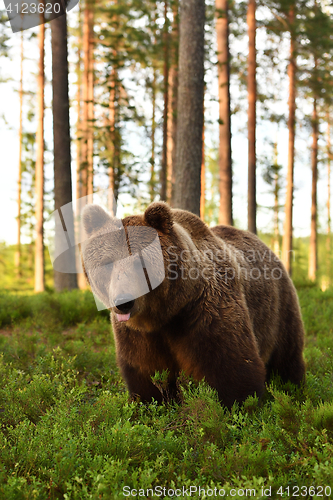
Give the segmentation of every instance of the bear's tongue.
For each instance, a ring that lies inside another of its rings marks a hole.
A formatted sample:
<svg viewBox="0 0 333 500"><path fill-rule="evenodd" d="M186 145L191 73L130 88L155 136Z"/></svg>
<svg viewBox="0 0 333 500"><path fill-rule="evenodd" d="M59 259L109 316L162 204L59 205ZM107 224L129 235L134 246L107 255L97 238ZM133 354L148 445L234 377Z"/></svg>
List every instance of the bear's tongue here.
<svg viewBox="0 0 333 500"><path fill-rule="evenodd" d="M117 319L119 322L126 321L130 318L131 313L124 314L120 314L116 313Z"/></svg>

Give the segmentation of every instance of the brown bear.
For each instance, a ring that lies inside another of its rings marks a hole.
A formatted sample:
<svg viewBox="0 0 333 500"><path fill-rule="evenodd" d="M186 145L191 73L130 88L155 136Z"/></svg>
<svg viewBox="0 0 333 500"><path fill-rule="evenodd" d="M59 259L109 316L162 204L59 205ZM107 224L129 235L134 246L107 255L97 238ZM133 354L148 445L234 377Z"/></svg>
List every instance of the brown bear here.
<svg viewBox="0 0 333 500"><path fill-rule="evenodd" d="M116 346L117 361L131 395L145 401L163 401L163 396L151 379L155 372L168 371L168 394L175 395L177 376L182 372L198 381L204 379L217 391L220 401L229 408L235 401L242 402L250 395L262 396L266 382L272 373L276 373L285 381L301 384L305 376L305 365L303 359L304 330L296 291L283 265L273 252L254 234L228 226L209 227L197 216L186 211L170 208L166 203L158 202L150 205L143 215L128 216L121 221L109 216L100 206L92 205L85 207L82 217L87 239L81 250L86 275L94 292L110 310ZM154 239L154 234L158 236L160 247L141 258L144 251ZM130 268L129 254L132 268L141 272L140 280L145 282L145 287L134 285L137 280ZM162 273L157 263L162 255ZM154 268L154 263L157 270L155 274L146 270ZM158 286L151 286L154 279Z"/></svg>

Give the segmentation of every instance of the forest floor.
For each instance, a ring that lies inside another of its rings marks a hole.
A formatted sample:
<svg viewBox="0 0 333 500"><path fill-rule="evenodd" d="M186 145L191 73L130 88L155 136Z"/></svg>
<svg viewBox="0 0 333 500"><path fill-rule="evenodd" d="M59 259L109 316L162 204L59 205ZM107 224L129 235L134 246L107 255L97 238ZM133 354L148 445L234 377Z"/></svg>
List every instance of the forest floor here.
<svg viewBox="0 0 333 500"><path fill-rule="evenodd" d="M203 383L198 386L186 380L180 381L182 404L147 405L130 401L116 365L114 344L107 311L97 312L91 292L47 293L27 296L5 293L0 296L0 500L61 499L188 498L220 497L241 498L331 498L333 492L333 289L323 292L315 288L304 287L298 289L306 331L306 346L307 378L304 390L282 385L277 379L269 385L261 402L249 397L242 407L235 405L230 412L221 407L213 390Z"/></svg>

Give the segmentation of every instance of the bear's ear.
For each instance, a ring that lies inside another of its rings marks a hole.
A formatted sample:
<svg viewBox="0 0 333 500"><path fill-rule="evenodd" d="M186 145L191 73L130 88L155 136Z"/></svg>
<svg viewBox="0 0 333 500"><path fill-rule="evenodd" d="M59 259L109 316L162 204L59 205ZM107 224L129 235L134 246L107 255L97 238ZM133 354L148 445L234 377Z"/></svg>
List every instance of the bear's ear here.
<svg viewBox="0 0 333 500"><path fill-rule="evenodd" d="M166 203L162 202L155 202L150 205L146 210L144 214L144 218L147 223L152 227L157 230L161 231L163 233L168 234L171 230L173 225L172 214L170 208Z"/></svg>
<svg viewBox="0 0 333 500"><path fill-rule="evenodd" d="M82 220L83 226L88 236L90 236L96 231L102 228L106 223L111 221L111 217L98 205L88 205L83 208L82 214Z"/></svg>

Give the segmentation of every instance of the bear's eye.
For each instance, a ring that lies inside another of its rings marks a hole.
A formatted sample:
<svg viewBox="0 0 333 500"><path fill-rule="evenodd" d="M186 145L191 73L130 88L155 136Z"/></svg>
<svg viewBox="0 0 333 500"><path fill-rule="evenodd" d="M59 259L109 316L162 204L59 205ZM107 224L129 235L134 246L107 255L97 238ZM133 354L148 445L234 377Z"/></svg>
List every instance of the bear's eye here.
<svg viewBox="0 0 333 500"><path fill-rule="evenodd" d="M102 263L96 270L96 273L101 281L108 282L110 278L113 268L114 263L112 262L104 262L106 263Z"/></svg>
<svg viewBox="0 0 333 500"><path fill-rule="evenodd" d="M103 259L100 265L100 267L107 269L111 271L113 267L114 263L114 261L110 259L105 259L104 261Z"/></svg>

